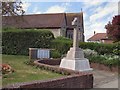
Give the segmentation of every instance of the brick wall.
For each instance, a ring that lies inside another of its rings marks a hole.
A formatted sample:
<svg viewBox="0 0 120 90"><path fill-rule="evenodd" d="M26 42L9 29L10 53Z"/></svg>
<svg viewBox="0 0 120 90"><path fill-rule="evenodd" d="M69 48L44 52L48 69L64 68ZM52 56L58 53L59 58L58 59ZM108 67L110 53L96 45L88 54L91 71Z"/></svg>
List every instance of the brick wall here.
<svg viewBox="0 0 120 90"><path fill-rule="evenodd" d="M41 82L42 81L40 81L36 83L26 84L19 87L21 88L92 88L93 87L92 84L93 86L92 79L93 78L92 75L88 75L90 74L86 75L75 75L62 78L55 79Z"/></svg>
<svg viewBox="0 0 120 90"><path fill-rule="evenodd" d="M3 89L9 89L7 88L11 89L9 88L14 89L20 88L18 89L23 88L28 88L26 89L31 88L93 88L93 78L92 74L81 74L83 75L77 74L79 75L73 75L59 78L55 79L48 80L42 81L41 80L39 81L29 82L25 83L21 83L8 86Z"/></svg>

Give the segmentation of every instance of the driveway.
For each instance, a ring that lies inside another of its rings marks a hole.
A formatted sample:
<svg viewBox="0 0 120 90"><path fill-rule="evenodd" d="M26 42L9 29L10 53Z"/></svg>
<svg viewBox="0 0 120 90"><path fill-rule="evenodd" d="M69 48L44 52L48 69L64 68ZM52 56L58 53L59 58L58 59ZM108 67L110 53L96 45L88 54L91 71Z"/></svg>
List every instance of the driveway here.
<svg viewBox="0 0 120 90"><path fill-rule="evenodd" d="M94 88L118 88L118 73L115 73L101 70L95 70L95 69L91 72L93 72L94 80Z"/></svg>

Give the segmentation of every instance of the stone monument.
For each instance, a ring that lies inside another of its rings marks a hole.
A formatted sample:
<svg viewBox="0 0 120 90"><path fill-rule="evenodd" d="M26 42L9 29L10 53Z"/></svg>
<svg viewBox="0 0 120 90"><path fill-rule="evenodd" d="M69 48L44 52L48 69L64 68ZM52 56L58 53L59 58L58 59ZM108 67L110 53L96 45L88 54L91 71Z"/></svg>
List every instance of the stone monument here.
<svg viewBox="0 0 120 90"><path fill-rule="evenodd" d="M73 28L74 28L73 43L73 48L72 46L68 52L67 51L67 56L62 59L60 65L61 68L65 68L74 70L79 71L90 71L93 69L91 68L90 67L89 60L86 58L84 58L84 54L82 49L80 48L79 47L78 32L78 31L80 27L79 22L80 22L78 17L75 17L73 21L72 22Z"/></svg>

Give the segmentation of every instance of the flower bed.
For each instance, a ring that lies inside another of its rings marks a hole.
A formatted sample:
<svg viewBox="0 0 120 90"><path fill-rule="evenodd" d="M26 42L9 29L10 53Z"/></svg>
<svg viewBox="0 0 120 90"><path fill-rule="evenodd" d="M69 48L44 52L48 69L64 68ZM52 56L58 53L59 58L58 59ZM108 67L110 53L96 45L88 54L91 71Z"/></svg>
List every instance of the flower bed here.
<svg viewBox="0 0 120 90"><path fill-rule="evenodd" d="M8 74L14 72L14 71L10 65L8 64L0 64L1 71L0 72L2 72L2 74Z"/></svg>

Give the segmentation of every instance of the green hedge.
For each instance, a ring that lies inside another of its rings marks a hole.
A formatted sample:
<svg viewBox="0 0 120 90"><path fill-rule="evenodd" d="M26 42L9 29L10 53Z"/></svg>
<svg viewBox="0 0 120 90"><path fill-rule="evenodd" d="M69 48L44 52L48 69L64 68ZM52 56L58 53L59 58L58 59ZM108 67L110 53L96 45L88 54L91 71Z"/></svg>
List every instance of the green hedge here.
<svg viewBox="0 0 120 90"><path fill-rule="evenodd" d="M28 50L30 47L33 48L50 48L50 43L53 38L54 40L54 38L53 34L49 31L45 30L24 30L16 29L14 30L3 30L2 35L2 53L5 54L21 55L28 55L29 50L28 52Z"/></svg>
<svg viewBox="0 0 120 90"><path fill-rule="evenodd" d="M106 44L100 43L86 42L80 42L79 47L81 47L83 49L87 49L96 50L94 51L99 52L97 53L101 55L108 54L113 54L120 55L120 42L112 44ZM72 40L66 38L60 37L57 38L52 41L52 45L51 46L52 48L58 50L56 51L60 52L61 55L67 53L67 52L70 48L72 45Z"/></svg>
<svg viewBox="0 0 120 90"><path fill-rule="evenodd" d="M51 48L56 49L61 55L67 53L67 52L70 48L72 45L72 41L70 39L62 37L59 37L57 38L53 40L52 40L51 44Z"/></svg>
<svg viewBox="0 0 120 90"><path fill-rule="evenodd" d="M59 37L55 39L52 38L54 38L53 34L49 31L45 30L24 30L18 29L18 30L14 28L5 28L3 31L2 39L4 40L2 40L3 52L5 54L17 54L28 55L28 48L32 47L35 48L51 48L57 50L56 52L52 52L56 54L57 55L53 56L57 58L57 56L59 57L64 54L66 54L68 50L69 50L72 45L72 40L68 39L69 38ZM82 49L89 49L94 50L98 52L98 54L102 55L105 54L113 54L120 55L120 42L115 44L106 44L98 43L84 42L80 42L80 44L79 44Z"/></svg>
<svg viewBox="0 0 120 90"><path fill-rule="evenodd" d="M89 49L94 50L98 52L98 54L103 54L101 55L108 54L116 54L116 55L120 54L120 52L118 52L118 47L120 47L118 44L119 43L114 44L110 44L96 43L88 42L84 43L86 42L81 42L80 45L81 48L84 49ZM117 51L114 51L115 50Z"/></svg>
<svg viewBox="0 0 120 90"><path fill-rule="evenodd" d="M59 51L55 50L51 50L50 53L50 57L53 58L61 58L61 53L60 55Z"/></svg>

